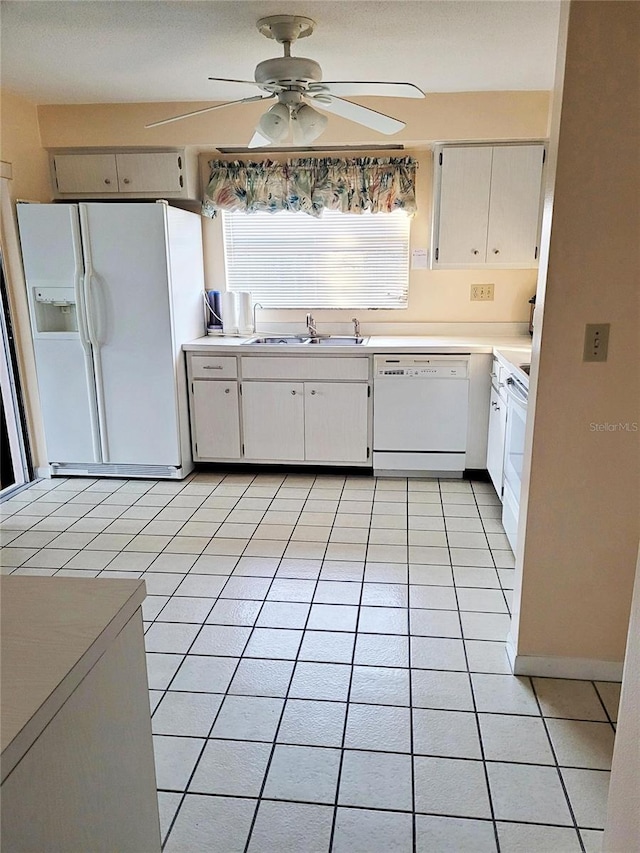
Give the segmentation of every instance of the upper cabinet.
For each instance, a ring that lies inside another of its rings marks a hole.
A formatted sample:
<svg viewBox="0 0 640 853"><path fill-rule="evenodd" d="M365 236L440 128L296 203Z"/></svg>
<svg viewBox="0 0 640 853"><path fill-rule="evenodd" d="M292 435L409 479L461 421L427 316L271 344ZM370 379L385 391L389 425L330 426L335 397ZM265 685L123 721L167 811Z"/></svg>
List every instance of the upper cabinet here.
<svg viewBox="0 0 640 853"><path fill-rule="evenodd" d="M195 155L188 156L184 150L174 151L126 151L93 153L77 152L51 153L51 166L54 196L60 199L115 198L196 198L197 167Z"/></svg>
<svg viewBox="0 0 640 853"><path fill-rule="evenodd" d="M431 259L433 269L476 268L480 267L527 268L538 266L539 232L542 194L542 174L546 147L540 143L527 145L461 146L446 146L435 150L434 217Z"/></svg>

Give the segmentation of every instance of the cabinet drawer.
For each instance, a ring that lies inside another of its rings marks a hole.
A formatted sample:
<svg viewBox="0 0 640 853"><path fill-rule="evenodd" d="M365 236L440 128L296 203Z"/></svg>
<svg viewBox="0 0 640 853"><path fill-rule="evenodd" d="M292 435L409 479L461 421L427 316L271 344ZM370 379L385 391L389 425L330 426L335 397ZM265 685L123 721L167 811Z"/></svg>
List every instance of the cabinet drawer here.
<svg viewBox="0 0 640 853"><path fill-rule="evenodd" d="M233 378L237 378L237 359L234 357L222 357L193 355L191 358L191 377L194 379L210 379Z"/></svg>
<svg viewBox="0 0 640 853"><path fill-rule="evenodd" d="M362 380L367 381L369 377L369 359L365 357L348 358L315 356L307 357L248 356L241 358L243 379L336 380Z"/></svg>

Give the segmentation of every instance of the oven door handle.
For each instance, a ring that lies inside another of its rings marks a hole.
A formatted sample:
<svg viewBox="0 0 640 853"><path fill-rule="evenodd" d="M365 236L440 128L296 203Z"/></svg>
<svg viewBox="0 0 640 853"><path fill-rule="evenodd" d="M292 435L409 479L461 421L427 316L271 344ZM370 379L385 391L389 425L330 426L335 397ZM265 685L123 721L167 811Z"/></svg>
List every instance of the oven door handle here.
<svg viewBox="0 0 640 853"><path fill-rule="evenodd" d="M525 396L518 385L512 377L508 377L506 381L507 387L507 391L511 399L513 400L524 408L526 408L528 400L527 396Z"/></svg>

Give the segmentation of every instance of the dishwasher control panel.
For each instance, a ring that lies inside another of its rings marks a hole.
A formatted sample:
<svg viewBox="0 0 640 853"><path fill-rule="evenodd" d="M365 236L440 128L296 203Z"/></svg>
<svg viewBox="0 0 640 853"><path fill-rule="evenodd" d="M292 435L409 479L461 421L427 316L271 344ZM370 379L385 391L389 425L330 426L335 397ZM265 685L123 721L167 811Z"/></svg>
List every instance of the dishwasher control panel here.
<svg viewBox="0 0 640 853"><path fill-rule="evenodd" d="M405 377L423 379L432 378L445 379L468 379L468 359L443 356L429 357L425 356L407 357L409 356L396 357L376 356L374 363L374 376L378 378L389 377Z"/></svg>

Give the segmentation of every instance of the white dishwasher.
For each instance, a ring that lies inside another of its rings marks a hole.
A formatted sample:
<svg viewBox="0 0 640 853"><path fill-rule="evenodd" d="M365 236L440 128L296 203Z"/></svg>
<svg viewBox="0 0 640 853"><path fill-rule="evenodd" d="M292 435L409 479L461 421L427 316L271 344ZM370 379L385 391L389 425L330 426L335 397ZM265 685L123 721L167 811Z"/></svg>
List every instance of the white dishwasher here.
<svg viewBox="0 0 640 853"><path fill-rule="evenodd" d="M398 356L374 356L373 441L373 467L375 476L430 476L461 477L465 468L469 388L469 356L430 355Z"/></svg>

